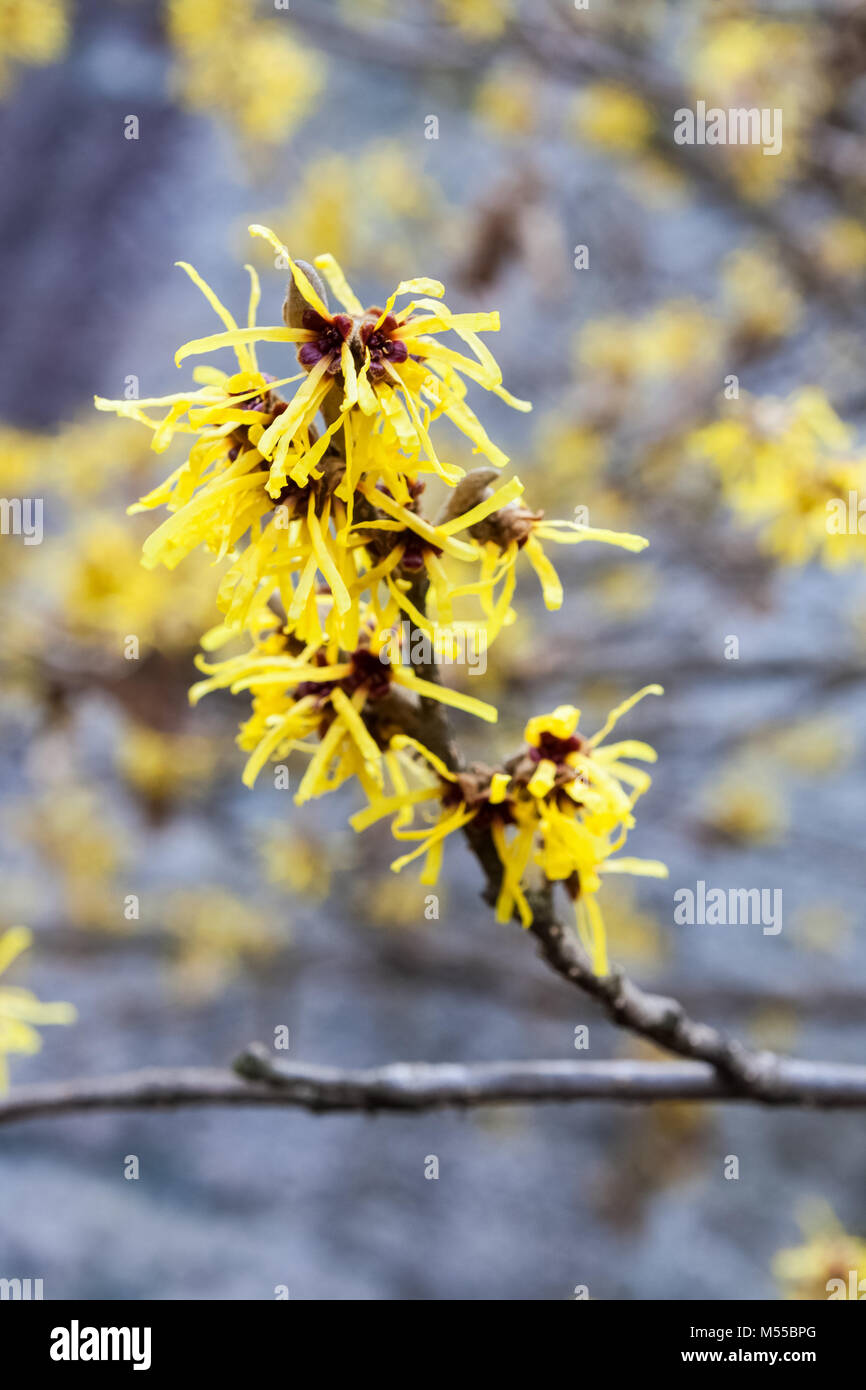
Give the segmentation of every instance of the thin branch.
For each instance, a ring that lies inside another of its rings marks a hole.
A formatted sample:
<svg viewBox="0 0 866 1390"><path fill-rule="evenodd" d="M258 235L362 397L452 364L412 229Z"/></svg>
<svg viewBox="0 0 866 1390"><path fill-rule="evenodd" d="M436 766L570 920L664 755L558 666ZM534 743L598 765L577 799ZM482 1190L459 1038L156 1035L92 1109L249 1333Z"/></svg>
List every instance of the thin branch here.
<svg viewBox="0 0 866 1390"><path fill-rule="evenodd" d="M519 1104L589 1100L623 1102L696 1101L770 1101L738 1090L707 1064L630 1061L574 1061L558 1060L476 1063L395 1063L371 1069L347 1069L270 1060L261 1048L253 1047L238 1059L237 1067L257 1079L247 1079L235 1071L213 1068L155 1068L107 1076L18 1088L0 1099L0 1123L89 1111L169 1109L191 1106L265 1105L304 1109L315 1113L399 1111L418 1112L447 1107L468 1108L494 1104ZM779 1105L849 1108L866 1106L866 1066L822 1064L788 1060L781 1065L779 1090L770 1102Z"/></svg>
<svg viewBox="0 0 866 1390"><path fill-rule="evenodd" d="M558 974L598 1002L612 1023L628 1030L681 1057L709 1064L738 1093L770 1104L781 1100L787 1091L786 1060L771 1051L754 1052L710 1025L691 1019L678 999L644 992L615 965L607 976L596 975L574 929L560 920L553 905L553 885L549 883L541 889L526 894L534 917L529 930L537 938L543 958ZM474 831L471 821L464 832L488 879L484 895L486 901L495 902L502 870L489 830Z"/></svg>

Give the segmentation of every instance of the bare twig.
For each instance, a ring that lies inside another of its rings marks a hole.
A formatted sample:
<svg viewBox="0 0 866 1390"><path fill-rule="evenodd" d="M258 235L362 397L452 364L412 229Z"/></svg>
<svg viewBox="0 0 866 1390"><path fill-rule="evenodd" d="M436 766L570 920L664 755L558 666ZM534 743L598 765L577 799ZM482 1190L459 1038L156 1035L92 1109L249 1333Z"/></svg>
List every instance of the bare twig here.
<svg viewBox="0 0 866 1390"><path fill-rule="evenodd" d="M426 1111L439 1108L588 1100L621 1102L698 1101L766 1101L770 1098L740 1091L707 1064L569 1060L463 1063L398 1063L362 1070L269 1060L262 1048L252 1047L237 1060L238 1071L213 1068L155 1068L100 1077L22 1087L0 1099L0 1123L89 1111L166 1109L190 1106L270 1105L324 1112ZM774 1104L829 1108L866 1107L866 1066L787 1061L781 1064Z"/></svg>

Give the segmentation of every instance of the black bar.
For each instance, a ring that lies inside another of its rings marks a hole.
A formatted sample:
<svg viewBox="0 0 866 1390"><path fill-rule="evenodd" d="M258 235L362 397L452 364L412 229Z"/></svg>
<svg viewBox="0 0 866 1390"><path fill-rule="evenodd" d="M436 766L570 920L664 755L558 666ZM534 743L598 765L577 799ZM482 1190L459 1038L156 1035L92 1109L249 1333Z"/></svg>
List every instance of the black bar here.
<svg viewBox="0 0 866 1390"><path fill-rule="evenodd" d="M61 1383L71 1377L94 1378L105 1372L161 1381L166 1373L189 1371L204 1379L242 1372L247 1381L265 1368L294 1380L310 1359L331 1373L342 1352L355 1375L373 1375L395 1360L396 1347L376 1352L370 1342L375 1323L367 1323L361 1343L340 1304L325 1314L334 1329L323 1345L309 1301L293 1299L264 1302L0 1302L0 1337L6 1370L16 1362ZM708 1367L735 1372L754 1369L768 1373L798 1368L822 1375L859 1364L865 1325L862 1311L844 1309L834 1302L597 1302L572 1299L573 1306L553 1314L552 1328L566 1333L569 1346L575 1375L668 1373L672 1369L700 1376ZM444 1324L426 1314L416 1328L422 1344L397 1356L405 1378L420 1374L428 1385L440 1359L444 1374L464 1359L450 1340L439 1338ZM486 1374L498 1356L509 1357L524 1334L511 1321L500 1341L484 1337ZM527 1350L533 1342L531 1325L525 1328ZM488 1317L478 1309L479 1331ZM94 1349L105 1359L88 1359ZM365 1304L363 1318L375 1317ZM412 1324L402 1323L404 1337Z"/></svg>

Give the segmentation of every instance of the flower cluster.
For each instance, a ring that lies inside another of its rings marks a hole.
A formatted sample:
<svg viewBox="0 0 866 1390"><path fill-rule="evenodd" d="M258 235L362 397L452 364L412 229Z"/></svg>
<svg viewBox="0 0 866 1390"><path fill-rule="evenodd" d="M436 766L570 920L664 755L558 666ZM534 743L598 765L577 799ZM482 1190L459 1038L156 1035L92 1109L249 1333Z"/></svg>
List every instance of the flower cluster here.
<svg viewBox="0 0 866 1390"><path fill-rule="evenodd" d="M436 883L444 838L473 822L490 831L503 871L496 907L497 920L508 921L516 912L525 927L534 919L524 886L530 864L534 863L548 882L562 882L575 904L578 930L598 975L608 971L604 926L596 898L602 871L665 877L668 869L660 862L617 855L634 823L633 806L650 784L649 774L623 759L655 762L656 753L649 745L635 740L602 743L621 716L646 695L664 693L656 684L643 689L611 711L603 727L589 739L576 732L581 711L572 706L559 706L551 713L530 719L525 730L525 747L499 771L475 766L468 772L453 772L421 745L402 734L391 740L394 748L414 747L434 770L442 785L418 795L418 800L439 797L442 811L434 826L416 830L405 824L406 797L379 796L350 822L358 830L395 811L394 837L421 842L391 866L397 870L421 855L427 856L421 882Z"/></svg>
<svg viewBox="0 0 866 1390"><path fill-rule="evenodd" d="M197 366L192 387L161 399L96 402L98 408L146 423L159 453L177 436L189 437L188 458L132 511L166 506L169 514L144 543L144 564L174 567L201 545L225 563L217 598L224 622L204 635L194 700L217 688L251 692L252 710L239 735L250 787L267 763L297 750L309 759L295 798L299 805L354 779L368 801L352 822L357 830L389 815L396 839L419 841L393 868L426 854L423 882L433 882L446 835L473 822L489 830L502 865L499 918L533 920L526 885L532 872L563 883L578 906L578 922L598 970L606 970L603 931L595 900L601 870L663 872L662 866L614 857L633 822L632 806L650 779L622 759L652 760L652 749L634 742L601 746L614 721L652 686L616 710L593 740L576 733L578 712L569 706L529 723L526 750L499 770L462 772L420 741L424 711L450 706L492 723L498 716L493 706L431 680L431 671L386 657L396 627L406 621L440 651L463 650L468 635L490 645L515 619L512 605L520 556L536 571L547 608L560 608L564 590L543 545L594 539L636 551L647 545L642 537L549 520L525 503L520 479L500 477L507 462L468 403L469 385L484 389L517 411L531 408L510 394L482 334L500 328L496 312L454 313L443 303L443 285L423 277L402 282L382 306L363 307L331 254L299 263L268 228L253 225L291 275L281 326L256 325L260 286L253 267L247 321L241 326L189 264L182 265L222 321L223 330L186 343L176 352L176 363L229 347L237 356L237 372ZM431 425L443 417L486 463L467 472L433 444ZM265 342L293 350L298 365L275 379L260 368L256 348ZM428 482L446 497L434 517L423 510ZM246 649L230 656L213 655L240 633ZM431 809L437 803L436 819L416 825Z"/></svg>

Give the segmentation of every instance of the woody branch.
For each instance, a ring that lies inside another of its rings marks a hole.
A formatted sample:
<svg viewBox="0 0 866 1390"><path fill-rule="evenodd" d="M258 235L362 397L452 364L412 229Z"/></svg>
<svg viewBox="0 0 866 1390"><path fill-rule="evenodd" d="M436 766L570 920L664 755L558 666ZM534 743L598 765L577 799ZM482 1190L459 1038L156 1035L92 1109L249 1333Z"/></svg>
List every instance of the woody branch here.
<svg viewBox="0 0 866 1390"><path fill-rule="evenodd" d="M566 1103L585 1100L646 1103L666 1101L743 1102L828 1109L866 1107L866 1066L816 1063L780 1058L774 1095L756 1093L722 1077L713 1066L698 1062L590 1061L551 1060L462 1063L395 1063L370 1069L350 1069L276 1061L255 1045L240 1056L234 1069L187 1067L151 1069L19 1088L0 1099L0 1125L35 1118L96 1111L170 1109L192 1106L269 1106L302 1109L316 1113L420 1112L449 1107L470 1108L496 1104Z"/></svg>

